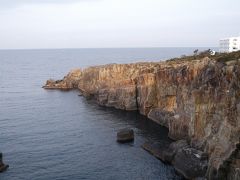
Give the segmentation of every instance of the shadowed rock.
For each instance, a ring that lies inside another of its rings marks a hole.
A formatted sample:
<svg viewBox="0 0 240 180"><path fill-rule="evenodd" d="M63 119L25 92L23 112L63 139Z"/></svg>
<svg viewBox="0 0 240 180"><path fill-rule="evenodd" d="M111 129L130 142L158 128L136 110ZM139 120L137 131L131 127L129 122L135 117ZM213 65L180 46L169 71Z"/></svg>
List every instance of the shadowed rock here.
<svg viewBox="0 0 240 180"><path fill-rule="evenodd" d="M177 172L178 172L188 179L192 179L200 177L204 177L206 174L208 166L208 162L204 153L193 148L185 148L178 150L176 154L173 159L172 163Z"/></svg>
<svg viewBox="0 0 240 180"><path fill-rule="evenodd" d="M9 165L4 164L2 160L2 153L0 153L0 173L4 172L5 171L9 168Z"/></svg>
<svg viewBox="0 0 240 180"><path fill-rule="evenodd" d="M164 144L147 142L142 145L143 149L144 149L153 155L157 158L167 163L171 163L179 174L183 175L185 179L192 179L201 178L205 176L207 171L208 165L207 155L201 151L195 149L190 147L185 140L182 140L171 143L169 146Z"/></svg>
<svg viewBox="0 0 240 180"><path fill-rule="evenodd" d="M172 161L178 150L183 148L185 147L189 147L189 146L185 140L180 140L175 142L174 142L169 145L170 144L166 144L155 142L145 142L142 146L143 150L144 149L157 158L161 160L166 163L172 163Z"/></svg>
<svg viewBox="0 0 240 180"><path fill-rule="evenodd" d="M121 143L130 142L134 140L134 131L131 129L124 129L120 130L117 134L117 141Z"/></svg>
<svg viewBox="0 0 240 180"><path fill-rule="evenodd" d="M173 154L171 153L170 155L169 146L167 145L165 145L161 143L155 142L145 142L141 147L157 158L163 161L163 162L170 163L171 163L171 161Z"/></svg>

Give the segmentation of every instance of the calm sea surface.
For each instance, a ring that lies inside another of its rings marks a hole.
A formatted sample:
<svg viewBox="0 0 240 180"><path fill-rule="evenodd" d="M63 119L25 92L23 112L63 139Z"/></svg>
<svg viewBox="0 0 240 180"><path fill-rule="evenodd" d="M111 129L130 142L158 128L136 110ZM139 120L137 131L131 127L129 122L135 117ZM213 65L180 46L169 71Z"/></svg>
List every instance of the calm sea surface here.
<svg viewBox="0 0 240 180"><path fill-rule="evenodd" d="M111 179L115 180L120 179L179 179L172 167L164 164L143 150L140 146L147 140L166 142L170 140L167 137L167 130L159 126L134 112L127 112L106 108L100 107L93 102L85 100L83 97L79 97L77 91L64 92L58 91L48 91L41 88L47 79L52 78L58 79L63 77L70 69L108 63L127 63L141 61L158 61L160 60L191 53L196 48L142 48L140 49L76 49L42 50L0 50L0 151L4 153L4 162L10 165L9 170L4 173L0 174L0 180L63 180L68 179L72 180L83 179ZM134 143L124 144L118 144L116 141L116 134L118 130L125 127L129 127L135 129L136 137Z"/></svg>

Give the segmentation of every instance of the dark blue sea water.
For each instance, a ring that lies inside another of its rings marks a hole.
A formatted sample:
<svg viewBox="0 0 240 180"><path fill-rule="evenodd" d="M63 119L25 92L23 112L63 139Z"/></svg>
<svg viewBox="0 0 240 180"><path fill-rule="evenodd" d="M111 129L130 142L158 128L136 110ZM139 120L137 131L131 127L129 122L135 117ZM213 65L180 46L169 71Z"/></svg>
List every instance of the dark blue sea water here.
<svg viewBox="0 0 240 180"><path fill-rule="evenodd" d="M159 126L134 112L127 112L106 108L100 107L93 102L85 100L83 97L79 97L77 91L64 92L60 91L48 91L41 88L47 79L52 78L56 79L61 78L71 69L78 67L85 67L92 65L111 63L126 63L140 61L154 61L191 53L196 48L155 48L143 49L70 49L48 50L0 50L0 149L4 154L4 161L10 165L9 170L4 173L0 174L0 180L44 180L107 179L179 179L172 167L164 164L143 150L141 146L146 140L159 141L170 141L167 137L167 130ZM135 143L123 144L116 143L116 133L120 128L130 127L134 129L136 133Z"/></svg>

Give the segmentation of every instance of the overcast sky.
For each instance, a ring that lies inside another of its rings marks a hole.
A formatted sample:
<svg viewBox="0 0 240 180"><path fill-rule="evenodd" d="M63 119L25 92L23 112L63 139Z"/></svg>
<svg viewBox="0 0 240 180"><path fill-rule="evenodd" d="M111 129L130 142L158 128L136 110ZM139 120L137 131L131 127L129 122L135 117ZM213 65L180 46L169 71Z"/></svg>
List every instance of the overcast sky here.
<svg viewBox="0 0 240 180"><path fill-rule="evenodd" d="M240 0L138 0L0 0L0 49L37 48L60 48L125 47L201 47L218 46L218 39L229 36L236 36L240 34Z"/></svg>

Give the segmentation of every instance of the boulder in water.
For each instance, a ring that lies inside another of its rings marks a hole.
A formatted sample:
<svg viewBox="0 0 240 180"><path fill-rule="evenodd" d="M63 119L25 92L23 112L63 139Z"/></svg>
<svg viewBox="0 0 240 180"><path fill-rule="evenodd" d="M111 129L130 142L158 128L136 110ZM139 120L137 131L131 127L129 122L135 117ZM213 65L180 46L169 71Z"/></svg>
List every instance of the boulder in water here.
<svg viewBox="0 0 240 180"><path fill-rule="evenodd" d="M0 153L0 173L4 172L5 171L9 168L9 165L4 164L2 160L2 153Z"/></svg>
<svg viewBox="0 0 240 180"><path fill-rule="evenodd" d="M124 129L120 130L117 134L117 141L121 143L130 142L134 140L134 131L131 129Z"/></svg>

